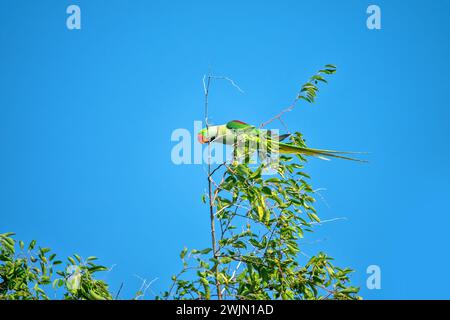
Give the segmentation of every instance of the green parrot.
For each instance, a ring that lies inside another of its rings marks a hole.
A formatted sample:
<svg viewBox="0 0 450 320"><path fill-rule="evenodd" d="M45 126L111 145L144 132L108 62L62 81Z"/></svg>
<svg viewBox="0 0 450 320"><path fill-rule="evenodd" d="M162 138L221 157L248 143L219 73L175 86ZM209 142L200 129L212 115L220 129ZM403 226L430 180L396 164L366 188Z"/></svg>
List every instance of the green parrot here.
<svg viewBox="0 0 450 320"><path fill-rule="evenodd" d="M253 139L255 142L260 143L265 140L268 145L273 145L277 144L279 153L284 154L300 154L308 156L314 156L326 160L330 160L326 157L331 157L361 162L367 162L367 161L344 156L346 154L362 154L359 152L350 152L316 149L301 147L292 144L280 142L291 135L289 134L279 135L279 136L272 134L269 130L263 129L259 129L253 126L238 120L234 120L222 125L210 126L199 131L198 136L198 141L202 144L213 142L231 145L235 143L239 137L244 137L244 139ZM261 139L263 133L266 138Z"/></svg>

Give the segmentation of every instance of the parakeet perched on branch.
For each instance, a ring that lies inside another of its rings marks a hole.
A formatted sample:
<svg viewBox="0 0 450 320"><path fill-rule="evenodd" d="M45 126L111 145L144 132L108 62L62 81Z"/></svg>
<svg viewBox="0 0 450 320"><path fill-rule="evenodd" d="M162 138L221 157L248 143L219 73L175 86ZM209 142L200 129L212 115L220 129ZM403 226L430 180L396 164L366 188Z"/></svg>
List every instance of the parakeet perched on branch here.
<svg viewBox="0 0 450 320"><path fill-rule="evenodd" d="M258 144L258 149L263 148L270 149L271 151L276 150L281 154L298 154L318 157L325 160L330 160L326 157L331 157L361 162L367 162L367 161L344 156L347 154L362 154L359 152L350 152L330 150L315 149L303 147L288 143L280 142L290 136L291 134L277 135L269 130L263 129L259 129L253 126L238 120L234 120L222 125L210 126L199 131L198 136L198 141L203 144L210 142L220 143L230 145L236 144L238 140L239 142L248 141Z"/></svg>

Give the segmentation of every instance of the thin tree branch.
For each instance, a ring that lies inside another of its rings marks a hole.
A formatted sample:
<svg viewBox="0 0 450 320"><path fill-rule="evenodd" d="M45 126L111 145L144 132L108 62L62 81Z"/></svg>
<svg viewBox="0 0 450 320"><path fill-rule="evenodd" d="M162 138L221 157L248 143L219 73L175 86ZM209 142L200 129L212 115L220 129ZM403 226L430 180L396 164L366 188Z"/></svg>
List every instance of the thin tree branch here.
<svg viewBox="0 0 450 320"><path fill-rule="evenodd" d="M212 142L208 141L208 174L207 178L208 182L209 209L210 217L210 225L212 246L213 256L217 260L216 237L215 224L214 207L212 185L211 155L211 143ZM204 85L204 94L205 106L205 121L207 129L209 128L208 117L208 107L209 89L211 82L211 74L207 78L207 82L205 86L205 81L203 81ZM217 291L218 299L222 300L220 285L218 277L218 262L215 266L215 283Z"/></svg>
<svg viewBox="0 0 450 320"><path fill-rule="evenodd" d="M117 293L115 297L115 300L118 300L119 296L120 293L124 285L124 283L122 282Z"/></svg>
<svg viewBox="0 0 450 320"><path fill-rule="evenodd" d="M220 165L212 171L211 158L211 141L208 141L208 167L207 171L208 189L209 204L210 222L211 237L213 256L216 260L218 255L216 240L215 220L214 205L215 199L217 195L218 189L213 192L213 184L217 185L213 179L213 174L218 170L225 164ZM209 74L203 76L204 102L204 116L205 120L206 128L209 129L209 92L212 80L225 80L227 81L240 92L243 93L243 90L238 86L234 80L228 77L224 76L216 76ZM222 300L222 294L218 277L219 273L219 265L218 262L215 266L215 283L217 291L218 300Z"/></svg>
<svg viewBox="0 0 450 320"><path fill-rule="evenodd" d="M340 217L331 219L325 220L323 220L319 222L312 222L309 224L314 225L318 225L320 226L324 224L324 223L328 223L342 220L349 220L345 217Z"/></svg>
<svg viewBox="0 0 450 320"><path fill-rule="evenodd" d="M224 76L211 76L210 75L211 79L218 80L225 80L231 83L232 86L236 88L239 92L244 93L244 91L238 86L234 80L228 77Z"/></svg>

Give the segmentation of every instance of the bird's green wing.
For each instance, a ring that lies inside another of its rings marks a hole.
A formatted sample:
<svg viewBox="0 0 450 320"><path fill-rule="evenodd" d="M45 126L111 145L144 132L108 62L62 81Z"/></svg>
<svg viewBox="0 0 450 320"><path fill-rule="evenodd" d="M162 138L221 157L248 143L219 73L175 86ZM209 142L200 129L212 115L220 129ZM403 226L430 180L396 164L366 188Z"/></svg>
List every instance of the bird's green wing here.
<svg viewBox="0 0 450 320"><path fill-rule="evenodd" d="M233 130L245 130L250 129L255 127L253 126L238 120L231 120L233 121L229 121L226 125L227 128Z"/></svg>

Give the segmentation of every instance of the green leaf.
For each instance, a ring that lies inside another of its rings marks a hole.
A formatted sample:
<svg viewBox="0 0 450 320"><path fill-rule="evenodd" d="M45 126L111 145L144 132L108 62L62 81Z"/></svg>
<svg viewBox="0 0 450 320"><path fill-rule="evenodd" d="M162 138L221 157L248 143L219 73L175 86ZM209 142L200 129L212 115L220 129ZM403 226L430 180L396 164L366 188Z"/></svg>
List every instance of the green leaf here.
<svg viewBox="0 0 450 320"><path fill-rule="evenodd" d="M321 220L320 219L316 214L310 212L309 214L308 212L308 216L309 216L314 220L319 223L320 223Z"/></svg>
<svg viewBox="0 0 450 320"><path fill-rule="evenodd" d="M272 191L269 187L265 186L264 187L263 186L261 190L264 194L268 195L272 195Z"/></svg>
<svg viewBox="0 0 450 320"><path fill-rule="evenodd" d="M33 250L36 244L36 240L32 240L29 245L28 250Z"/></svg>
<svg viewBox="0 0 450 320"><path fill-rule="evenodd" d="M355 287L349 287L341 291L340 292L340 293L349 294L353 293L357 293L359 292L359 288Z"/></svg>
<svg viewBox="0 0 450 320"><path fill-rule="evenodd" d="M199 251L197 252L204 255L207 254L213 250L211 248L207 248Z"/></svg>
<svg viewBox="0 0 450 320"><path fill-rule="evenodd" d="M188 250L186 247L181 251L180 256L181 257L179 258L184 259L185 256Z"/></svg>
<svg viewBox="0 0 450 320"><path fill-rule="evenodd" d="M233 259L229 257L223 257L220 259L220 263L223 264L227 264L233 261Z"/></svg>
<svg viewBox="0 0 450 320"><path fill-rule="evenodd" d="M88 268L88 271L92 273L97 272L103 271L107 271L108 269L107 267L99 265L95 265L95 266Z"/></svg>
<svg viewBox="0 0 450 320"><path fill-rule="evenodd" d="M12 232L8 232L6 233L0 234L0 238L7 238L11 237L15 235L16 234Z"/></svg>
<svg viewBox="0 0 450 320"><path fill-rule="evenodd" d="M258 219L261 221L264 221L265 211L264 213L264 208L261 206L257 206Z"/></svg>
<svg viewBox="0 0 450 320"><path fill-rule="evenodd" d="M39 250L43 255L49 252L51 249L46 247L47 248L40 248L40 250Z"/></svg>

